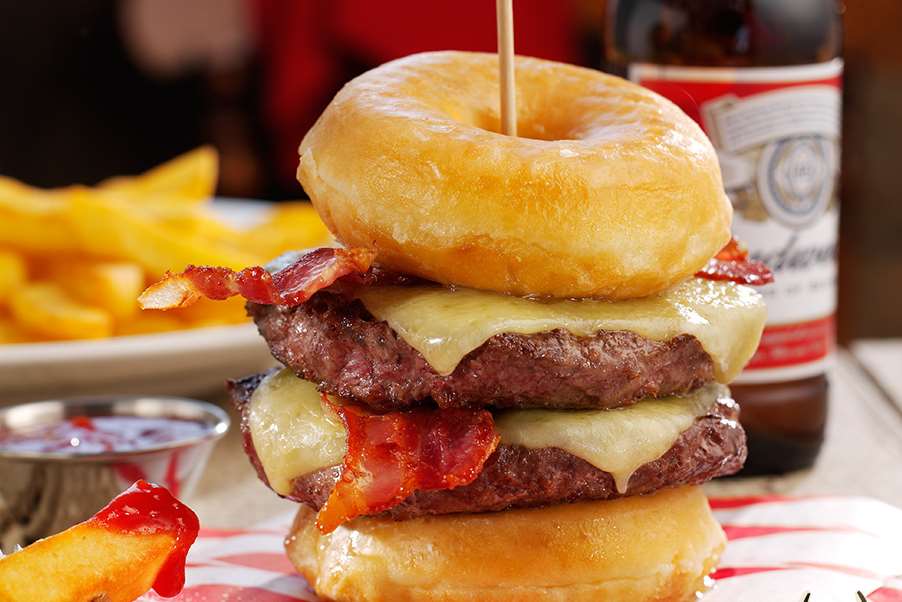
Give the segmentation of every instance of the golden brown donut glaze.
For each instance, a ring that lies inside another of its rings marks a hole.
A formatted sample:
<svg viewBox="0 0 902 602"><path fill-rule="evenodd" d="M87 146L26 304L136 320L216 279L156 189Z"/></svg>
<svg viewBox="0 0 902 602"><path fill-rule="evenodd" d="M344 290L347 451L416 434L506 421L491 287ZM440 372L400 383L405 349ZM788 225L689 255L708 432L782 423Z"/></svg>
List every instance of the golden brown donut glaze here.
<svg viewBox="0 0 902 602"><path fill-rule="evenodd" d="M436 281L520 295L627 298L656 293L693 274L730 239L731 206L723 190L715 151L699 127L668 100L631 83L595 70L519 56L516 63L519 138L499 134L497 58L494 54L447 51L414 55L382 65L349 82L337 95L301 143L298 177L329 228L344 245L376 249L379 264Z"/></svg>

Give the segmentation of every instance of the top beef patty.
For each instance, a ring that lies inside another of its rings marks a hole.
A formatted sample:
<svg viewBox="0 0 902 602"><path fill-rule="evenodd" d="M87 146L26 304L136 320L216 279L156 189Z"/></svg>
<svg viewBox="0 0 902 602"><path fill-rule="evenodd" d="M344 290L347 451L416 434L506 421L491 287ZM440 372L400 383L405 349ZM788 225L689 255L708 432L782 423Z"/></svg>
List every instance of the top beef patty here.
<svg viewBox="0 0 902 602"><path fill-rule="evenodd" d="M331 394L351 398L378 411L403 409L431 399L442 408L474 406L569 408L611 408L627 405L644 398L685 393L713 380L713 362L695 337L682 334L668 341L654 341L626 331L601 331L592 336L580 337L561 330L526 335L509 333L495 335L467 355L450 375L442 376L432 369L423 356L397 335L386 322L376 320L359 301L343 295L322 291L305 303L294 307L248 304L248 309L276 359Z"/></svg>

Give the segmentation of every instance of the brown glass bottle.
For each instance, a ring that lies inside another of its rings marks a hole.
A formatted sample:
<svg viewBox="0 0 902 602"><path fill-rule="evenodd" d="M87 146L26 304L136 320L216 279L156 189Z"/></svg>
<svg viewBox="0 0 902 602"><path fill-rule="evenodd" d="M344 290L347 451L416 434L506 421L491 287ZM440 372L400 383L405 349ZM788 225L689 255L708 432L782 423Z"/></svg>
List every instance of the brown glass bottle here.
<svg viewBox="0 0 902 602"><path fill-rule="evenodd" d="M668 97L703 126L718 151L726 189L734 205L734 235L747 244L753 257L763 259L774 269L776 283L762 289L769 308L768 325L757 354L731 389L742 407L741 420L749 436L749 458L743 474L779 473L812 465L822 444L827 411L827 380L825 371L834 343L835 276L838 209L836 190L838 166L841 29L841 4L833 0L612 0L608 2L605 33L605 69L630 78Z"/></svg>

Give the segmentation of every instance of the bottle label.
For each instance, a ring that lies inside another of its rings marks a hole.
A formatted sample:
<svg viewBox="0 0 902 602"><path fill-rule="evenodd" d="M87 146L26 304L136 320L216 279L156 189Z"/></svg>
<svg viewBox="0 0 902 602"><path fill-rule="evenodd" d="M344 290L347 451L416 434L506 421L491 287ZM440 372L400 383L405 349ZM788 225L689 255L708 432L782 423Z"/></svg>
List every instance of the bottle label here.
<svg viewBox="0 0 902 602"><path fill-rule="evenodd" d="M824 373L835 343L836 259L839 211L837 193L840 127L842 59L836 59L827 63L789 67L737 68L686 67L637 64L629 66L630 79L670 99L701 125L717 150L726 190L734 206L733 230L736 237L747 245L753 258L763 260L774 272L776 282L760 289L768 305L768 322L758 349L737 382L753 383L794 380Z"/></svg>

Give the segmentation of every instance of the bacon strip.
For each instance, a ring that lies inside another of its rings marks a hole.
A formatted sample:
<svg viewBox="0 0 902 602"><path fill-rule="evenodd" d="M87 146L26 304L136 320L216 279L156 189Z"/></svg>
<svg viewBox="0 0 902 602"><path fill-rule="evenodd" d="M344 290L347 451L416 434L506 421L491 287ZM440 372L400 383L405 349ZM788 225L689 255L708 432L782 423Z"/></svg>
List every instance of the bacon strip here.
<svg viewBox="0 0 902 602"><path fill-rule="evenodd" d="M740 284L755 285L762 285L774 282L773 272L762 262L749 259L749 251L734 238L694 276L717 281L732 281Z"/></svg>
<svg viewBox="0 0 902 602"><path fill-rule="evenodd" d="M749 257L749 253L747 247L735 238L731 238L729 242L716 254L714 258L719 260L726 261L736 260L737 261L747 261Z"/></svg>
<svg viewBox="0 0 902 602"><path fill-rule="evenodd" d="M359 516L375 514L395 506L415 491L452 489L470 483L480 474L486 461L499 444L500 436L495 432L492 414L482 409L421 409L377 415L350 404L336 405L324 396L344 423L348 433L348 445L341 476L317 516L316 525L322 533L331 532L341 524Z"/></svg>
<svg viewBox="0 0 902 602"><path fill-rule="evenodd" d="M318 291L329 286L344 276L367 273L375 257L374 252L366 249L319 248L300 255L272 274L261 266L249 267L237 272L228 268L190 265L178 274L167 273L163 279L147 288L138 299L141 309L172 309L190 306L203 297L219 301L239 294L253 303L294 306L303 303Z"/></svg>

